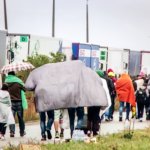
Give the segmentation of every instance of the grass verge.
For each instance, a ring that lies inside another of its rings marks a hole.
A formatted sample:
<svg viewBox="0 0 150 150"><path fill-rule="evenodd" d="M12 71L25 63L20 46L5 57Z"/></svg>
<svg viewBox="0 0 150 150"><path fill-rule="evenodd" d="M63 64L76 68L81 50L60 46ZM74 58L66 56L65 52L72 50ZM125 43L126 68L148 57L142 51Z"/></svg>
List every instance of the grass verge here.
<svg viewBox="0 0 150 150"><path fill-rule="evenodd" d="M98 137L98 141L96 144L92 143L86 144L88 143L80 142L74 142L72 141L68 143L57 144L53 144L41 145L41 149L44 150L146 150L150 149L150 128L147 128L149 129L135 131L132 137L133 138L128 138L128 136L124 136L125 133L123 132L116 134L109 135L101 137ZM12 150L11 148L7 148L6 150ZM14 148L17 150L20 148Z"/></svg>

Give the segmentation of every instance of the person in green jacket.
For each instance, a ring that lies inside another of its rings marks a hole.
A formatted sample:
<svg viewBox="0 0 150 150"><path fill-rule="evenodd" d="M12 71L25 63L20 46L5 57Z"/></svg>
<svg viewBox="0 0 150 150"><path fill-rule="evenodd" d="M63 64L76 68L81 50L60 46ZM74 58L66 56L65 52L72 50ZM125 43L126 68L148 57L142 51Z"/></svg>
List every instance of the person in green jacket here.
<svg viewBox="0 0 150 150"><path fill-rule="evenodd" d="M25 131L25 124L23 116L24 110L25 109L27 109L28 105L27 107L27 102L25 94L25 89L23 81L16 76L15 73L16 72L9 72L5 79L5 83L9 84L8 85L8 91L10 95L11 99L12 107L12 111L15 119L15 115L17 114L19 123L20 132L20 136L22 137L26 134ZM13 125L10 125L10 137L14 137L15 133L15 124L11 124Z"/></svg>

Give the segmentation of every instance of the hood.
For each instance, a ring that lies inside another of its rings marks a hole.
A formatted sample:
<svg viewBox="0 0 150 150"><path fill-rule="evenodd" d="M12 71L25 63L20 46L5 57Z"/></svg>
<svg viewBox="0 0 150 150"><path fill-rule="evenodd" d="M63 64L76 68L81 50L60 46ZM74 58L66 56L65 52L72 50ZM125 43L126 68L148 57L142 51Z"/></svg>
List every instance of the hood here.
<svg viewBox="0 0 150 150"><path fill-rule="evenodd" d="M8 91L6 91L0 90L0 98L3 98L1 99L8 97L9 97L9 95Z"/></svg>

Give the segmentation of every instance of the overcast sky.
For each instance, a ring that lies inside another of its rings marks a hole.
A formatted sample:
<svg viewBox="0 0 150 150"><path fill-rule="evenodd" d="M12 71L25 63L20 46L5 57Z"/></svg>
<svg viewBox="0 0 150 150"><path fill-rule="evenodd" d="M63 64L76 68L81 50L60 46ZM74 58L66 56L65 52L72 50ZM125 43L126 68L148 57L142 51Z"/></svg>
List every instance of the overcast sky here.
<svg viewBox="0 0 150 150"><path fill-rule="evenodd" d="M120 48L128 48L134 50L150 50L150 0L89 0L89 39L90 43L97 44L104 46ZM7 0L8 29L8 33L21 33L51 36L52 30L52 0ZM69 40L73 42L86 42L85 15L86 17L86 0L56 0L56 15L55 36L62 39ZM0 29L4 29L3 6L3 0L0 0Z"/></svg>

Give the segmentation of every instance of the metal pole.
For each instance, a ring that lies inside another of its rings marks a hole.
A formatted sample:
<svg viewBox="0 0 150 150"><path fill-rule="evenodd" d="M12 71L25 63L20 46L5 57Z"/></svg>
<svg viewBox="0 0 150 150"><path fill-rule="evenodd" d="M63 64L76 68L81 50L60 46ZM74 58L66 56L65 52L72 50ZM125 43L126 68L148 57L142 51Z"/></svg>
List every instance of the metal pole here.
<svg viewBox="0 0 150 150"><path fill-rule="evenodd" d="M52 37L55 37L55 0L53 0L53 4L52 13Z"/></svg>
<svg viewBox="0 0 150 150"><path fill-rule="evenodd" d="M5 30L8 30L7 17L7 13L6 0L4 0L4 16L5 26Z"/></svg>
<svg viewBox="0 0 150 150"><path fill-rule="evenodd" d="M89 43L89 19L88 16L89 18L88 13L88 0L87 0L86 5L86 42Z"/></svg>

